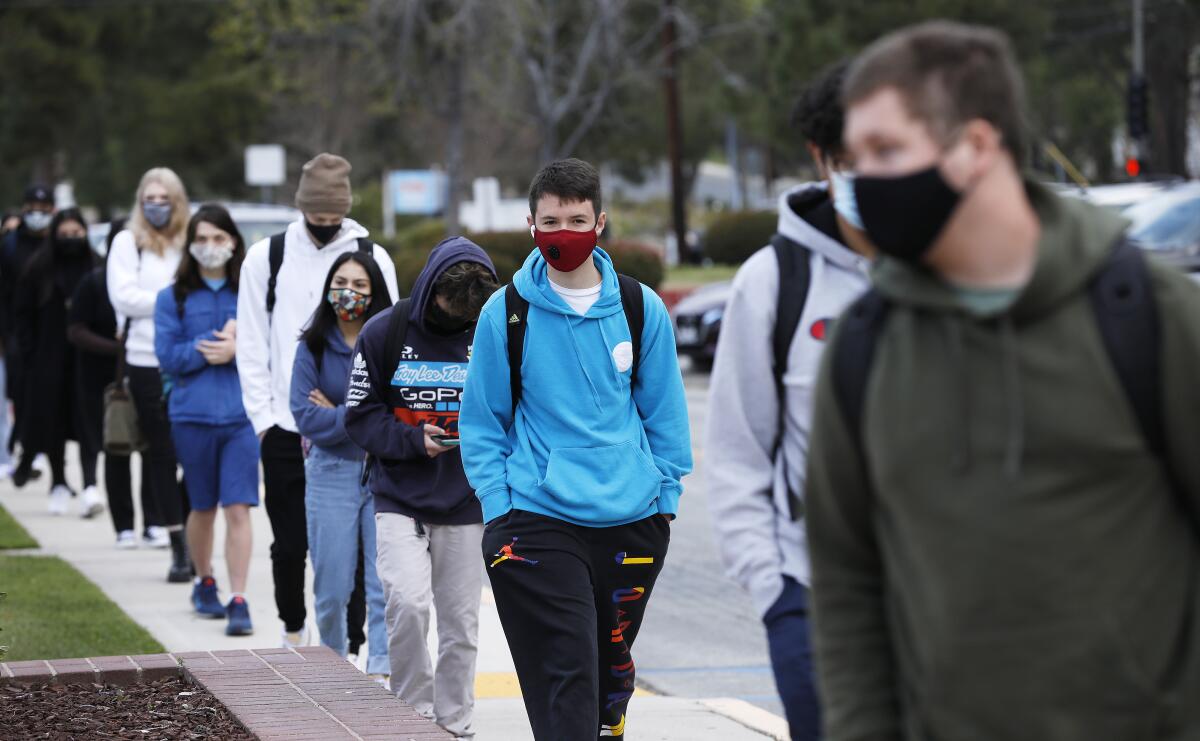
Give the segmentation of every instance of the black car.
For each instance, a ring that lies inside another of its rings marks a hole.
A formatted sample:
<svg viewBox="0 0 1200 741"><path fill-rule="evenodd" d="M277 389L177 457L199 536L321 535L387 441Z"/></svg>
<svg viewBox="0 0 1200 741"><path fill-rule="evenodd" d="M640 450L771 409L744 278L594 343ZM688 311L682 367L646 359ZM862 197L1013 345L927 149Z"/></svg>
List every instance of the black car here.
<svg viewBox="0 0 1200 741"><path fill-rule="evenodd" d="M732 281L723 281L705 285L697 289L676 304L671 313L678 353L690 357L695 365L704 369L710 368L714 357L724 310L732 288Z"/></svg>

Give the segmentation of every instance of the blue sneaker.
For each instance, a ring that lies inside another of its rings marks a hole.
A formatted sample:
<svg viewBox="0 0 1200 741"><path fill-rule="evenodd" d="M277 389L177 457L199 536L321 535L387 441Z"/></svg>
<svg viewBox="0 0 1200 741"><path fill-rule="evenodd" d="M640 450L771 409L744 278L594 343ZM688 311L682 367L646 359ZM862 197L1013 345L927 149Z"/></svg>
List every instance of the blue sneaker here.
<svg viewBox="0 0 1200 741"><path fill-rule="evenodd" d="M250 635L253 631L252 624L247 602L243 597L237 596L232 599L226 608L226 613L228 620L225 632L230 636Z"/></svg>
<svg viewBox="0 0 1200 741"><path fill-rule="evenodd" d="M213 618L221 618L225 616L225 609L219 600L217 584L214 578L207 575L194 585L191 599L195 611L202 616Z"/></svg>

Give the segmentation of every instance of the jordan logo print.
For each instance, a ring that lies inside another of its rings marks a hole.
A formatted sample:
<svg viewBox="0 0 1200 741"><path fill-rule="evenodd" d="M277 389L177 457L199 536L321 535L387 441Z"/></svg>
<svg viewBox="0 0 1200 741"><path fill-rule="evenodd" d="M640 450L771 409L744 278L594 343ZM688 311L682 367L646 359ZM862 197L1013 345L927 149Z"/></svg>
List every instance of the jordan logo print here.
<svg viewBox="0 0 1200 741"><path fill-rule="evenodd" d="M491 563L489 568L493 568L500 563L506 561L522 562L532 566L537 565L540 561L525 558L514 553L513 549L519 539L518 537L513 537L512 542L502 547L499 552L493 554L498 557Z"/></svg>

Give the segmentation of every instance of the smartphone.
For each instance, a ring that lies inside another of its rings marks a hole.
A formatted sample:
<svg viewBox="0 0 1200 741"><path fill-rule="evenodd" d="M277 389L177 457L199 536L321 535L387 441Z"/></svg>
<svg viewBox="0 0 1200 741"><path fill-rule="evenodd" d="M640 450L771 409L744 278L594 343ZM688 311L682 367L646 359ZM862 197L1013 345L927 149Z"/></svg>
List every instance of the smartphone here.
<svg viewBox="0 0 1200 741"><path fill-rule="evenodd" d="M440 445L447 447L459 446L460 442L459 436L442 435L432 435L430 438Z"/></svg>

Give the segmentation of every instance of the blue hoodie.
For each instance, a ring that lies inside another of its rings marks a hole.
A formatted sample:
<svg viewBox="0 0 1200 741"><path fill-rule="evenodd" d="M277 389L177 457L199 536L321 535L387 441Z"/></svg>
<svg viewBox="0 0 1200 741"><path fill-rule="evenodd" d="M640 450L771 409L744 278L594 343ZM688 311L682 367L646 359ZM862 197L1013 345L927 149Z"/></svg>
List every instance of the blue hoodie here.
<svg viewBox="0 0 1200 741"><path fill-rule="evenodd" d="M348 437L344 424L345 412L346 380L350 374L352 352L336 325L331 327L326 337L326 343L319 370L316 360L305 341L299 341L294 361L289 398L289 404L300 434L328 453L347 460L364 460L364 451ZM332 409L315 405L307 397L313 389L320 389L329 401L336 406Z"/></svg>
<svg viewBox="0 0 1200 741"><path fill-rule="evenodd" d="M495 273L492 262L481 248L464 237L452 237L435 246L413 289L406 340L395 367L386 366L387 332L393 307L370 319L359 334L349 378L351 397L346 403L345 428L350 437L372 455L370 482L377 513L397 513L434 525L457 525L481 522L481 508L465 475L457 448L430 459L425 448L424 424L433 424L453 435L458 433L459 405L475 326L448 335L425 322L427 307L433 299L435 281L448 268L459 262L477 262Z"/></svg>
<svg viewBox="0 0 1200 741"><path fill-rule="evenodd" d="M459 422L464 466L482 504L486 522L516 508L591 527L608 527L636 521L657 513L675 515L682 487L679 479L693 467L685 394L669 315L659 296L643 285L645 315L637 386L630 390L631 360L629 327L623 312L617 275L607 254L596 248L593 259L602 276L601 296L583 317L561 300L548 281L547 263L535 249L513 280L518 291L529 303L522 371L522 395L514 420L509 379L504 291L497 292L485 305L477 328Z"/></svg>
<svg viewBox="0 0 1200 741"><path fill-rule="evenodd" d="M218 425L248 422L242 402L240 385L236 362L210 366L197 348L199 340L215 340L215 331L222 329L229 319L236 318L237 295L227 283L218 290L205 286L192 291L186 296L182 318L178 313L177 304L171 285L157 294L154 318L155 351L161 372L172 377L172 385L168 400L168 413L171 421Z"/></svg>

